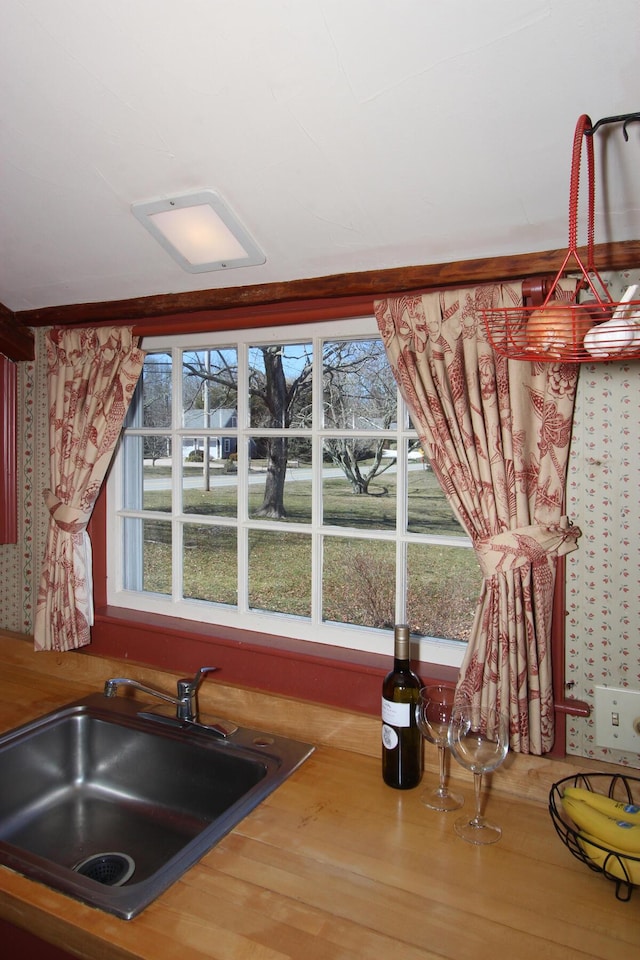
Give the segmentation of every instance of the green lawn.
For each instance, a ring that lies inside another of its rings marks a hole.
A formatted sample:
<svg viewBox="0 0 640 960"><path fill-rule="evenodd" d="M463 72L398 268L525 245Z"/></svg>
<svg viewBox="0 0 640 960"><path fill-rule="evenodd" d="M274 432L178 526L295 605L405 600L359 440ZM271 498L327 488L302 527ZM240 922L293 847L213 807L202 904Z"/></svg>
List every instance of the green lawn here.
<svg viewBox="0 0 640 960"><path fill-rule="evenodd" d="M415 634L467 639L482 579L472 549L410 543L408 550L408 618ZM395 544L388 541L329 536L324 538L323 565L323 615L325 619L381 627L393 626L395 589L394 576ZM271 530L249 531L249 600L252 607L308 617L311 611L311 538L307 534L275 527ZM195 523L185 527L184 595L188 597L235 605L236 601L236 532L233 527ZM372 483L370 496L354 494L345 477L325 479L323 487L323 523L336 527L388 531L395 528L395 474L387 473ZM409 531L459 537L462 533L432 472L420 470L409 473ZM169 594L171 579L170 523L151 519L144 521L145 560L144 565L145 590ZM184 514L230 518L237 515L235 485L213 487L210 491L187 489L182 493ZM288 522L306 524L311 522L311 483L301 479L285 484L285 504ZM148 510L169 511L170 491L146 491L143 504ZM263 485L249 485L249 510L252 515L262 502ZM165 475L166 467L146 468L145 477ZM201 476L201 467L188 472Z"/></svg>

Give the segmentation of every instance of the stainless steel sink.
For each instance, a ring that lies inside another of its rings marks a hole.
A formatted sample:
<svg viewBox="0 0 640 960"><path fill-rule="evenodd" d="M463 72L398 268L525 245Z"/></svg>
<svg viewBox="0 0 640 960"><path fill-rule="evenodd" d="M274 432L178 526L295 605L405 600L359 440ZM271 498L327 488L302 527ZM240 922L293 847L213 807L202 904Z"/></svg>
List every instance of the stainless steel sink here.
<svg viewBox="0 0 640 960"><path fill-rule="evenodd" d="M156 716L131 698L107 700L98 694L59 709L0 737L0 862L21 873L125 919L135 916L203 855L300 765L314 749L308 744L244 728L223 739L204 727Z"/></svg>

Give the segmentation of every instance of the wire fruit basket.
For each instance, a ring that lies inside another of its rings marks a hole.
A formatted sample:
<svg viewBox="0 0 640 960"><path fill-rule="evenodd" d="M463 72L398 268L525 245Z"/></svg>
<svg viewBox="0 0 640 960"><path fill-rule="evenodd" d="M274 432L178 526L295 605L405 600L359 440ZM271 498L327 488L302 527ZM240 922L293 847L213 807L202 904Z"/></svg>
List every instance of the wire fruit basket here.
<svg viewBox="0 0 640 960"><path fill-rule="evenodd" d="M548 300L540 307L498 308L484 311L483 316L488 338L496 353L512 359L548 362L600 362L612 360L628 360L640 358L640 300L630 300L625 303L615 304L598 299L577 303L558 298Z"/></svg>
<svg viewBox="0 0 640 960"><path fill-rule="evenodd" d="M622 803L640 806L640 778L617 774L582 773L562 779L552 785L549 796L549 812L558 836L574 856L594 871L602 874L616 886L615 897L624 903L630 901L634 886L640 885L640 856L615 850L581 830L575 825L563 808L562 797L566 787L580 787Z"/></svg>
<svg viewBox="0 0 640 960"><path fill-rule="evenodd" d="M589 362L640 359L640 296L638 284L629 288L620 302L613 301L595 267L593 259L594 235L594 174L593 127L586 113L579 118L574 137L570 186L568 251L542 305L505 308L488 308L481 311L488 339L496 353L511 359L548 362ZM588 229L586 266L578 252L577 239L578 200L583 139L586 139L588 168ZM572 294L562 290L560 281L568 271L577 267L580 277ZM578 297L583 291L589 300L578 302Z"/></svg>

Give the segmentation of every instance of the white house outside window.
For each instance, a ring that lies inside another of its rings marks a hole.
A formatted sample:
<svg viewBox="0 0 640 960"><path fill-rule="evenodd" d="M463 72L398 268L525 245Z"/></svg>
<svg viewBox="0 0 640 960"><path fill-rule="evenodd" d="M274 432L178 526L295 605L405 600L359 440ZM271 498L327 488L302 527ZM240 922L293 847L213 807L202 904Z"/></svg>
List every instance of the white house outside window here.
<svg viewBox="0 0 640 960"><path fill-rule="evenodd" d="M109 481L108 565L109 603L122 607L387 654L394 622L408 622L420 642L421 660L460 665L480 586L480 573L469 541L456 521L422 453L393 380L373 317L320 325L145 339L146 362Z"/></svg>

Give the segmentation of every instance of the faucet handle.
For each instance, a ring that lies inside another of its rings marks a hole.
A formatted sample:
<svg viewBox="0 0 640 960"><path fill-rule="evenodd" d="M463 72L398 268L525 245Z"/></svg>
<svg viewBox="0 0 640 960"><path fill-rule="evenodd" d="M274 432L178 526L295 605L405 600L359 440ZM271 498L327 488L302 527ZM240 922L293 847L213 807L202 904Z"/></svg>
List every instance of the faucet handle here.
<svg viewBox="0 0 640 960"><path fill-rule="evenodd" d="M219 668L215 666L206 666L200 668L192 679L188 678L184 678L178 681L178 696L188 696L196 693L205 677L208 673L217 671Z"/></svg>
<svg viewBox="0 0 640 960"><path fill-rule="evenodd" d="M179 720L198 721L198 715L197 692L206 674L220 669L216 667L202 667L198 671L193 679L184 678L177 681L178 702L177 707L177 717Z"/></svg>

